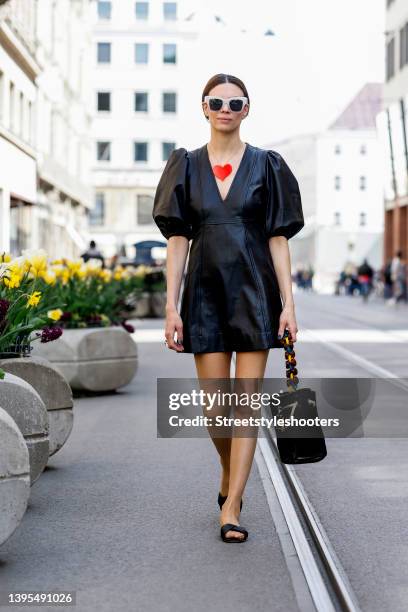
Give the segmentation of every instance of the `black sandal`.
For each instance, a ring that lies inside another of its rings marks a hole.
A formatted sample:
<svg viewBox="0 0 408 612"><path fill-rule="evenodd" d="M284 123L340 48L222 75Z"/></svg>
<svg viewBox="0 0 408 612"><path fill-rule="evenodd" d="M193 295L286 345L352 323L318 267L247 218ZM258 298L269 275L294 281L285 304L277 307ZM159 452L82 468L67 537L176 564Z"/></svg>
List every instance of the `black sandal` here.
<svg viewBox="0 0 408 612"><path fill-rule="evenodd" d="M223 496L219 491L218 496L218 503L221 510L223 505L227 498L227 496ZM240 506L240 510L241 512L242 508L243 503L241 498Z"/></svg>
<svg viewBox="0 0 408 612"><path fill-rule="evenodd" d="M245 542L248 537L248 531L242 526L229 523L225 523L221 528L221 537L223 541L228 543L237 542ZM244 538L226 537L226 533L231 530L239 532L244 534Z"/></svg>

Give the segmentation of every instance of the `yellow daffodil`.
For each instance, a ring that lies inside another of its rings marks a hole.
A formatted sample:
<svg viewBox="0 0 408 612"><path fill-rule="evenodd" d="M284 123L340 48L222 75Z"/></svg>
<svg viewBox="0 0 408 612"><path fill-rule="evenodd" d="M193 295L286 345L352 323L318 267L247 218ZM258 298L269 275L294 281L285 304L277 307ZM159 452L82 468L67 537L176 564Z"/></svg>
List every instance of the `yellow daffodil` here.
<svg viewBox="0 0 408 612"><path fill-rule="evenodd" d="M76 261L72 261L68 260L66 264L67 267L71 274L71 277L75 276L81 268L82 264L83 266L83 261L84 260L80 259Z"/></svg>
<svg viewBox="0 0 408 612"><path fill-rule="evenodd" d="M26 270L31 272L34 276L38 276L42 272L46 271L47 267L47 254L44 249L32 250L27 249L22 251L22 254L25 259Z"/></svg>
<svg viewBox="0 0 408 612"><path fill-rule="evenodd" d="M47 316L51 319L55 321L58 321L61 317L63 313L64 312L60 309L53 309L55 310L50 310L47 312Z"/></svg>
<svg viewBox="0 0 408 612"><path fill-rule="evenodd" d="M41 292L39 291L34 291L29 297L29 298L26 305L27 307L39 305L38 304L41 298Z"/></svg>
<svg viewBox="0 0 408 612"><path fill-rule="evenodd" d="M9 253L4 252L0 254L0 263L7 263L11 261L11 254Z"/></svg>
<svg viewBox="0 0 408 612"><path fill-rule="evenodd" d="M21 257L13 259L10 263L7 264L7 269L12 273L22 276L25 272L24 261Z"/></svg>
<svg viewBox="0 0 408 612"><path fill-rule="evenodd" d="M21 275L12 273L9 277L4 275L3 280L4 285L11 289L19 287L21 282Z"/></svg>
<svg viewBox="0 0 408 612"><path fill-rule="evenodd" d="M61 265L53 265L50 270L53 274L54 273L57 279L61 278L63 276L65 268Z"/></svg>
<svg viewBox="0 0 408 612"><path fill-rule="evenodd" d="M40 277L48 284L51 285L55 284L56 280L56 275L55 271L49 269L40 273Z"/></svg>
<svg viewBox="0 0 408 612"><path fill-rule="evenodd" d="M104 282L108 282L111 280L112 274L110 270L104 269L100 271L100 277Z"/></svg>
<svg viewBox="0 0 408 612"><path fill-rule="evenodd" d="M92 274L99 271L101 269L102 263L100 260L92 259L89 260L84 264L86 269L89 274Z"/></svg>
<svg viewBox="0 0 408 612"><path fill-rule="evenodd" d="M69 280L70 276L69 272L67 269L63 269L60 277L62 281L63 285L67 284Z"/></svg>
<svg viewBox="0 0 408 612"><path fill-rule="evenodd" d="M143 265L139 265L134 273L135 277L140 278L144 278L147 272L147 267Z"/></svg>

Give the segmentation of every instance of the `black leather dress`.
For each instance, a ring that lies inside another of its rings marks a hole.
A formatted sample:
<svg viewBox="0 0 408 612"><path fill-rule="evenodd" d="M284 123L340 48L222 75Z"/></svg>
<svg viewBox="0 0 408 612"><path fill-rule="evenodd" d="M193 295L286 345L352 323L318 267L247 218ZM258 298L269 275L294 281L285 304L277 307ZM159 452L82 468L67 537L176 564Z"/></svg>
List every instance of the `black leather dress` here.
<svg viewBox="0 0 408 612"><path fill-rule="evenodd" d="M183 339L184 353L195 353L227 351L247 351L271 348L282 348L277 336L282 305L279 287L268 243L268 237L282 235L289 239L302 229L304 225L301 197L297 180L280 154L272 150L265 150L246 143L246 148L224 201L221 196L211 165L206 145L191 151L179 147L171 153L156 189L152 217L166 240L175 235L182 235L191 240L187 270L181 301L180 313L183 323Z"/></svg>

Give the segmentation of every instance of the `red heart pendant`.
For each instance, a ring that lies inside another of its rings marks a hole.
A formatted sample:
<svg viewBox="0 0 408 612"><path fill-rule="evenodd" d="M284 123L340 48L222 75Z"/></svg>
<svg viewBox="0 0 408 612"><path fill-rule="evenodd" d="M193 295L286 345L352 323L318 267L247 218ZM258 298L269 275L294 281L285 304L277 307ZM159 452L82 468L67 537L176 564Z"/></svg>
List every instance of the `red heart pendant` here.
<svg viewBox="0 0 408 612"><path fill-rule="evenodd" d="M228 163L223 166L217 165L213 166L213 171L215 176L221 180L223 181L232 171L232 165Z"/></svg>

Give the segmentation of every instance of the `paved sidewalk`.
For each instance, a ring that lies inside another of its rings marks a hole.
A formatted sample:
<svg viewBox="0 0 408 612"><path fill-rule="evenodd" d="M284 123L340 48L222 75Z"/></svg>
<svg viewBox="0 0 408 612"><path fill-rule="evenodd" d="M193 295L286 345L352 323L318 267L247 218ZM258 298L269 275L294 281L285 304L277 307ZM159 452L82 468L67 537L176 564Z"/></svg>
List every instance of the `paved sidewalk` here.
<svg viewBox="0 0 408 612"><path fill-rule="evenodd" d="M194 376L192 356L171 353L158 343L140 343L140 369L132 384L116 394L76 400L74 428L64 448L51 458L45 471L33 486L28 509L19 528L0 550L1 589L77 590L77 612L112 611L242 612L258 610L297 611L298 607L277 533L273 524L257 466L254 462L246 490L240 522L250 530L246 544L230 546L220 541L217 498L220 469L215 449L209 439L158 439L156 435L156 377Z"/></svg>

